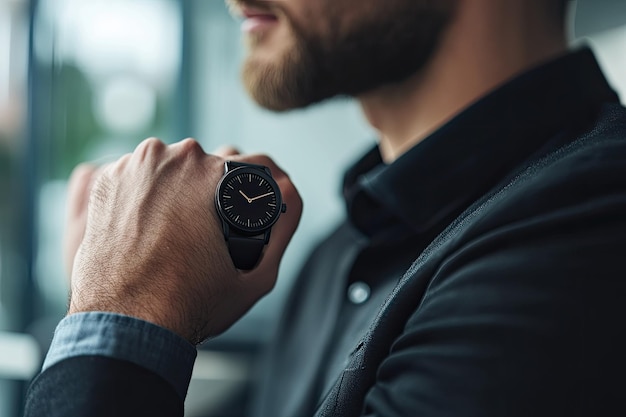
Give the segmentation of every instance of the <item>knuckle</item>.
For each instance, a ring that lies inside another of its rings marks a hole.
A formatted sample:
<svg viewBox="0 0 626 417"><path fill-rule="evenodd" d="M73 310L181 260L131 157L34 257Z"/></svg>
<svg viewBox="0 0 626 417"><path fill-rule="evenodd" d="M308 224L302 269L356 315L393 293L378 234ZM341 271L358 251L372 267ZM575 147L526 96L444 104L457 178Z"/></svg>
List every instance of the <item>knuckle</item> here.
<svg viewBox="0 0 626 417"><path fill-rule="evenodd" d="M274 162L268 155L264 154L250 154L241 159L245 162L261 165L267 166L271 168L273 172L275 166L276 168L276 164Z"/></svg>
<svg viewBox="0 0 626 417"><path fill-rule="evenodd" d="M165 147L164 143L159 139L155 137L151 137L142 141L138 147L139 148L141 147L151 149L151 148L155 148L156 149Z"/></svg>
<svg viewBox="0 0 626 417"><path fill-rule="evenodd" d="M240 153L239 149L231 145L223 145L219 147L213 152L212 152L214 155L219 156L224 158L237 156L241 154Z"/></svg>
<svg viewBox="0 0 626 417"><path fill-rule="evenodd" d="M200 143L196 139L192 138L187 138L178 143L178 145L183 153L204 154L204 151Z"/></svg>
<svg viewBox="0 0 626 417"><path fill-rule="evenodd" d="M165 144L159 139L155 137L151 137L144 140L139 144L135 150L134 154L138 156L142 160L148 156L152 154L156 154L162 152L165 148Z"/></svg>
<svg viewBox="0 0 626 417"><path fill-rule="evenodd" d="M240 159L243 162L245 162L265 166L269 168L275 180L278 181L289 176L277 165L271 157L265 154L252 154Z"/></svg>

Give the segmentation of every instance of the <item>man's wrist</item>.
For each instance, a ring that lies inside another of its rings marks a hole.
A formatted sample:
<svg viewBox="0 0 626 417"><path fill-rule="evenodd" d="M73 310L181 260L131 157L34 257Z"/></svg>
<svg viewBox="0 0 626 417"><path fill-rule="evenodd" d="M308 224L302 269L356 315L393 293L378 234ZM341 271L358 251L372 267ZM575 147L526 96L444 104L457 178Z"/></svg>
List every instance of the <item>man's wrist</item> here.
<svg viewBox="0 0 626 417"><path fill-rule="evenodd" d="M77 314L100 313L106 313L133 318L169 330L193 345L199 344L202 340L198 340L195 332L186 328L185 320L180 318L171 302L169 302L164 306L160 306L156 300L169 300L171 297L151 295L147 300L140 297L134 297L130 300L126 300L120 297L104 296L97 294L90 295L81 293L80 297L72 295L67 315L69 317Z"/></svg>

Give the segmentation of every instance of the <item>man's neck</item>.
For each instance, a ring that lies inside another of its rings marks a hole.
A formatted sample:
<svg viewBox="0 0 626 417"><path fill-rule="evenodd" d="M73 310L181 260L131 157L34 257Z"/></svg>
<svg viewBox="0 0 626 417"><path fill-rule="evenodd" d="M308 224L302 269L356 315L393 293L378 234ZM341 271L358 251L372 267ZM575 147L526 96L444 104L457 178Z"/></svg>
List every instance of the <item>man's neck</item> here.
<svg viewBox="0 0 626 417"><path fill-rule="evenodd" d="M518 74L565 52L566 42L563 33L538 17L532 7L526 7L532 2L514 2L518 7L511 7L511 2L500 2L502 9L497 11L493 2L479 0L471 2L460 1L456 16L444 34L437 49L427 65L411 78L399 84L386 86L362 95L359 99L363 110L371 125L379 132L381 153L385 162L390 163L436 130L482 96Z"/></svg>

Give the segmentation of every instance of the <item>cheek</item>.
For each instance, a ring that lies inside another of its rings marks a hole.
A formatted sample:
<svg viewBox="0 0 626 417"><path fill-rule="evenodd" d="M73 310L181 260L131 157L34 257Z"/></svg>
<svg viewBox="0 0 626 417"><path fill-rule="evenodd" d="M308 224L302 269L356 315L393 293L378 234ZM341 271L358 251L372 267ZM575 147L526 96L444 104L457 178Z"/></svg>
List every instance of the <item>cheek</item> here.
<svg viewBox="0 0 626 417"><path fill-rule="evenodd" d="M336 17L334 11L336 7L332 2L342 2L342 0L284 0L284 11L291 30L309 37L323 37L331 31L333 24L332 22L336 22Z"/></svg>
<svg viewBox="0 0 626 417"><path fill-rule="evenodd" d="M286 10L290 24L296 32L306 39L317 40L320 46L332 49L335 44L347 38L358 28L366 22L378 19L381 14L385 14L399 1L416 1L414 0L286 0L289 6Z"/></svg>

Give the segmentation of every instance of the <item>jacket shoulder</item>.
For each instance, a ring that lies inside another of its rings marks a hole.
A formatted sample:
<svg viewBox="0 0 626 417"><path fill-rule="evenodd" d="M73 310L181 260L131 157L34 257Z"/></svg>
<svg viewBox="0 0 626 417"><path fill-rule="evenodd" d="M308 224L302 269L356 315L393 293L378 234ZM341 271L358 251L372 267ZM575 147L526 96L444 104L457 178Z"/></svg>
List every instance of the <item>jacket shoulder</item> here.
<svg viewBox="0 0 626 417"><path fill-rule="evenodd" d="M456 223L464 223L477 232L483 232L500 226L522 221L532 221L543 217L549 221L555 221L560 215L564 216L569 212L578 211L581 216L593 215L595 207L613 208L626 207L626 108L616 104L605 106L594 125L572 141L530 163L505 184L498 188L468 209L465 214L458 219ZM451 228L458 234L458 224Z"/></svg>

